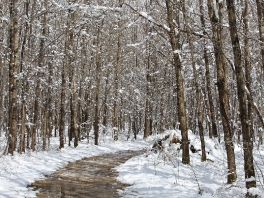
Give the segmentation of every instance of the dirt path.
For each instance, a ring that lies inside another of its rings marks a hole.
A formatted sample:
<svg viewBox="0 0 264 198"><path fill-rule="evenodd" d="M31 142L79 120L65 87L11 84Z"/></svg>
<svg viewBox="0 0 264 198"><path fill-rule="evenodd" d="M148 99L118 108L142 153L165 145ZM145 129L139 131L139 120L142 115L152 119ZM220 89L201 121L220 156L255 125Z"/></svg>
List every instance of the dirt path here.
<svg viewBox="0 0 264 198"><path fill-rule="evenodd" d="M104 155L85 158L69 164L53 173L52 175L46 177L46 179L37 181L33 183L30 187L34 187L36 190L40 191L36 196L40 198L45 198L49 197L54 198L59 197L64 198L68 198L72 197L77 198L86 198L90 197L97 198L111 198L120 197L118 193L117 194L118 189L122 189L128 186L127 184L123 184L116 180L117 172L113 168L126 161L130 158L137 155L143 154L146 151L123 151L118 153L110 154L104 154Z"/></svg>

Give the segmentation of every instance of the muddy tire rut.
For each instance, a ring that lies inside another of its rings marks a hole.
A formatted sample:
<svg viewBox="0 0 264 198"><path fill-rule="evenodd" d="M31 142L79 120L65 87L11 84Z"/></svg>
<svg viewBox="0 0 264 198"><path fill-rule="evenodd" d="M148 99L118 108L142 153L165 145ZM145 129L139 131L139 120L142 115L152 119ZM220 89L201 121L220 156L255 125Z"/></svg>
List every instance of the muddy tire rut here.
<svg viewBox="0 0 264 198"><path fill-rule="evenodd" d="M70 163L64 167L56 171L42 180L36 181L29 186L40 192L37 193L37 197L42 198L55 198L59 197L64 198L68 198L72 197L77 198L90 198L88 197L97 198L110 198L120 197L117 190L121 190L130 185L121 183L116 179L117 173L113 168L133 157L144 153L146 151L143 150L139 151L125 151L86 158Z"/></svg>

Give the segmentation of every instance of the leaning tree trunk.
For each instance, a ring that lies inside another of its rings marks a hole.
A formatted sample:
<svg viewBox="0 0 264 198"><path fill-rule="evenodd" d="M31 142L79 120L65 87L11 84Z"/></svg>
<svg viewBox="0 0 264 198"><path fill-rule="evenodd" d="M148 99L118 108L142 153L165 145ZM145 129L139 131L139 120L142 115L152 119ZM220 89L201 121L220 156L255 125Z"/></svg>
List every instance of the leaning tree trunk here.
<svg viewBox="0 0 264 198"><path fill-rule="evenodd" d="M237 84L237 88L239 103L240 117L242 128L243 143L244 159L244 167L246 183L246 188L256 187L255 173L253 161L253 141L251 136L250 131L248 120L247 102L246 91L245 89L246 85L243 71L242 60L241 50L239 40L237 29L235 10L235 6L233 0L227 0L227 5L229 25L229 29L232 43L234 60L236 78Z"/></svg>

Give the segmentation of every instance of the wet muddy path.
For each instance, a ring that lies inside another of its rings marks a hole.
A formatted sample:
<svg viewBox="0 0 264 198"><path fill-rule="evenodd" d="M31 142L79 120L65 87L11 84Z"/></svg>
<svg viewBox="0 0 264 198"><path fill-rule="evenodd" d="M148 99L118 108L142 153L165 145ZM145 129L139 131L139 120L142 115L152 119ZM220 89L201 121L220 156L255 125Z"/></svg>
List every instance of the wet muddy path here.
<svg viewBox="0 0 264 198"><path fill-rule="evenodd" d="M48 176L45 179L34 182L30 187L34 187L35 190L38 190L37 197L42 198L46 198L48 197L55 198L59 197L64 198L68 198L72 197L77 198L87 198L91 197L96 198L110 198L120 197L118 193L118 189L122 189L128 186L127 184L123 184L116 180L117 172L113 168L133 157L144 153L146 151L140 150L142 151L124 151L111 154L105 154L100 156L96 156L82 159L75 162L72 162Z"/></svg>

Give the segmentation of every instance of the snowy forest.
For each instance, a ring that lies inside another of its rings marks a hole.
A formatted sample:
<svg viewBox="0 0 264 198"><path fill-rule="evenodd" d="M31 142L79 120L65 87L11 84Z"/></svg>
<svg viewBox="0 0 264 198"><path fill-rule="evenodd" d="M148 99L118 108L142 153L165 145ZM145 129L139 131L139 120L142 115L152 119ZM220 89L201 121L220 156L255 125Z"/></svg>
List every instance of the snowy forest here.
<svg viewBox="0 0 264 198"><path fill-rule="evenodd" d="M100 146L100 139L108 135L115 142L121 141L121 136L128 140L135 140L142 135L143 139L172 130L180 130L179 137L173 137L180 145L180 163L187 165L191 163L190 134L199 137L200 162L206 162L210 154L206 149L206 141L223 142L226 159L226 172L225 183L234 184L238 177L235 145L240 145L242 150L243 174L247 197L254 197L249 189L257 187L256 173L264 171L264 162L258 172L253 154L263 151L264 107L264 2L259 0L94 0L0 0L0 120L1 156L21 154L31 152L47 151L53 137L58 144L58 150L69 146L78 147L83 140Z"/></svg>

